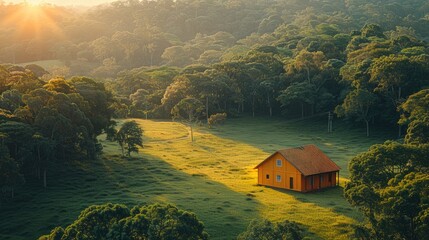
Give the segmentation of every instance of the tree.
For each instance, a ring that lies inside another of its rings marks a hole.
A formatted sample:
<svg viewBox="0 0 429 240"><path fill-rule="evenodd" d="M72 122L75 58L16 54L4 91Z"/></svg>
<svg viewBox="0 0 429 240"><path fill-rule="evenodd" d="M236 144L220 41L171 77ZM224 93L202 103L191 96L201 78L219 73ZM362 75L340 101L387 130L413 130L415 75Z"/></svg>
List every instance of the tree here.
<svg viewBox="0 0 429 240"><path fill-rule="evenodd" d="M356 117L356 120L360 121L364 121L366 125L366 135L368 136L370 135L369 126L369 122L373 117L372 107L373 107L376 101L376 96L372 93L366 90L360 89L356 89L349 93L344 100L343 104L336 107L335 112L339 117Z"/></svg>
<svg viewBox="0 0 429 240"><path fill-rule="evenodd" d="M400 104L404 101L404 98L419 89L424 81L416 73L416 69L418 69L418 65L413 62L407 56L399 56L392 55L388 56L383 56L374 60L371 66L371 75L370 82L373 82L377 84L375 91L379 91L385 94L390 101L393 109L396 110ZM399 125L399 136L401 136L401 125Z"/></svg>
<svg viewBox="0 0 429 240"><path fill-rule="evenodd" d="M408 97L408 98L405 102L401 104L400 109L402 113L399 123L402 124L408 124L415 120L421 119L427 116L429 116L429 89L424 89L420 91Z"/></svg>
<svg viewBox="0 0 429 240"><path fill-rule="evenodd" d="M16 160L10 157L8 149L2 145L1 147L0 145L0 186L2 189L6 189L10 191L11 195L11 198L14 198L15 188L17 186L24 183L24 178L20 171L20 168Z"/></svg>
<svg viewBox="0 0 429 240"><path fill-rule="evenodd" d="M201 116L204 109L204 105L198 100L197 99L188 97L183 99L177 104L172 108L171 113L173 120L177 119L181 119L188 123L188 124L190 128L190 132L191 142L195 141L194 140L193 133L193 124L198 121L200 116Z"/></svg>
<svg viewBox="0 0 429 240"><path fill-rule="evenodd" d="M300 71L304 70L306 73L306 78L308 82L308 83L312 83L312 77L311 73L315 71L320 71L321 67L322 68L325 57L323 53L319 51L315 52L308 52L307 50L303 50L295 57L294 66L298 71Z"/></svg>
<svg viewBox="0 0 429 240"><path fill-rule="evenodd" d="M53 132L55 130L60 132L62 131L69 134L54 135L59 139L62 139L61 143L63 149L69 149L73 153L77 153L85 151L88 158L94 160L96 152L95 146L96 142L94 131L94 127L91 121L83 111L84 109L79 108L79 105L74 102L73 94L71 95L67 95L60 93L53 96L47 107L53 111L53 114L58 114L57 120L63 119L66 121L55 121L64 125L65 129L54 129L55 126L51 126ZM39 121L40 125L45 123ZM70 131L67 131L67 124Z"/></svg>
<svg viewBox="0 0 429 240"><path fill-rule="evenodd" d="M23 105L22 99L22 95L18 90L15 89L11 90L3 91L0 97L0 108L2 108L8 110L12 112L19 108L19 107Z"/></svg>
<svg viewBox="0 0 429 240"><path fill-rule="evenodd" d="M304 104L308 104L313 105L315 102L315 93L316 91L314 85L307 82L303 82L299 83L294 83L289 86L289 87L282 91L281 92L277 99L282 105L282 107L284 107L290 105L294 103L299 103L301 107L301 118L304 118Z"/></svg>
<svg viewBox="0 0 429 240"><path fill-rule="evenodd" d="M37 159L36 163L37 171L37 175L40 180L41 171L42 172L43 178L43 185L45 189L47 186L47 171L49 162L52 160L52 156L54 151L55 143L55 142L45 137L41 134L39 133L35 133L32 137L34 143L35 151L35 155Z"/></svg>
<svg viewBox="0 0 429 240"><path fill-rule="evenodd" d="M209 117L208 122L208 126L211 127L215 125L224 123L227 117L227 114L225 113L216 113L218 114L214 114Z"/></svg>
<svg viewBox="0 0 429 240"><path fill-rule="evenodd" d="M117 137L116 138L121 147L123 156L125 156L125 148L127 151L127 156L129 157L131 156L131 152L135 152L138 153L138 146L143 147L143 142L142 137L143 131L135 121L127 121L122 125L120 129L117 133Z"/></svg>
<svg viewBox="0 0 429 240"><path fill-rule="evenodd" d="M57 77L49 80L48 83L43 86L45 89L51 92L57 92L67 94L76 92L75 88L68 82L63 78L59 77Z"/></svg>
<svg viewBox="0 0 429 240"><path fill-rule="evenodd" d="M387 188L381 192L381 196L382 200L380 204L383 210L383 214L379 221L380 221L380 225L384 226L384 231L400 238L407 239L426 239L429 228L428 222L429 218L428 212L429 208L427 204L429 201L429 174L425 173L416 173L412 172L404 176L394 178Z"/></svg>
<svg viewBox="0 0 429 240"><path fill-rule="evenodd" d="M410 144L429 144L429 116L425 116L425 117L413 121L408 125L407 132L405 136L405 143Z"/></svg>
<svg viewBox="0 0 429 240"><path fill-rule="evenodd" d="M42 88L38 88L33 90L27 94L24 94L22 97L23 102L27 105L26 106L31 112L34 118L38 115L39 111L49 103L47 102L53 98L54 93Z"/></svg>
<svg viewBox="0 0 429 240"><path fill-rule="evenodd" d="M171 66L175 66L182 67L190 63L190 58L187 53L185 49L181 46L173 46L165 49L164 52L161 57L167 61L167 65Z"/></svg>
<svg viewBox="0 0 429 240"><path fill-rule="evenodd" d="M149 96L148 97L149 93L147 90L143 89L139 89L134 93L129 96L129 98L132 102L130 108L130 116L133 117L141 117L144 115L147 120L148 117L148 113L151 108L151 104L148 100Z"/></svg>
<svg viewBox="0 0 429 240"><path fill-rule="evenodd" d="M275 239L294 240L298 240L303 239L302 229L294 222L286 220L282 222L277 223L273 223L265 219L260 221L254 219L248 226L246 231L240 234L237 238L239 240L250 240Z"/></svg>
<svg viewBox="0 0 429 240"><path fill-rule="evenodd" d="M379 25L375 24L365 24L365 25L361 30L361 34L362 36L367 38L372 37L385 38L385 36L382 29Z"/></svg>
<svg viewBox="0 0 429 240"><path fill-rule="evenodd" d="M402 113L399 122L399 124L405 125L406 123L408 126L407 133L405 137L405 142L409 144L425 144L429 143L429 89L424 89L408 97L408 98L404 103L400 105L400 110Z"/></svg>
<svg viewBox="0 0 429 240"><path fill-rule="evenodd" d="M428 231L427 219L429 178L428 172L429 164L426 159L429 151L429 145L410 145L389 141L383 144L374 145L366 152L358 155L349 162L350 181L346 183L344 194L347 200L354 206L358 207L364 214L368 220L367 225L368 233L372 239L425 239L426 236L422 235L421 230ZM365 230L365 228L360 228L360 230Z"/></svg>
<svg viewBox="0 0 429 240"><path fill-rule="evenodd" d="M123 50L125 54L125 58L128 66L132 66L132 59L135 54L140 47L138 42L139 40L137 36L133 33L126 31L117 31L112 37L112 41L118 44Z"/></svg>
<svg viewBox="0 0 429 240"><path fill-rule="evenodd" d="M163 205L157 204L141 206L137 206L130 209L123 205L109 203L104 205L95 205L89 207L82 212L76 221L64 229L60 227L53 229L50 234L39 238L41 240L55 240L59 239L63 240L80 239L106 239L119 240L126 239L133 240L148 239L171 240L204 240L208 239L208 235L204 230L204 224L198 219L194 213L183 211L172 205Z"/></svg>
<svg viewBox="0 0 429 240"><path fill-rule="evenodd" d="M113 98L112 93L105 89L105 85L94 80L90 78L84 77L73 77L70 81L71 84L82 97L88 103L89 107L81 109L85 115L90 121L93 126L93 131L91 136L95 142L95 139L96 136L102 133L103 129L108 128L111 122L110 120L113 113L111 109L109 108L113 102Z"/></svg>
<svg viewBox="0 0 429 240"><path fill-rule="evenodd" d="M22 163L26 160L32 159L27 155L32 147L31 137L34 131L30 125L24 123L11 121L8 121L0 124L0 132L8 136L4 140L4 145L8 148L8 152L12 158Z"/></svg>
<svg viewBox="0 0 429 240"><path fill-rule="evenodd" d="M174 80L166 89L162 99L161 100L162 105L167 109L170 111L177 104L183 99L186 97L186 94L190 87L191 89L191 84L189 78L185 75L178 75Z"/></svg>

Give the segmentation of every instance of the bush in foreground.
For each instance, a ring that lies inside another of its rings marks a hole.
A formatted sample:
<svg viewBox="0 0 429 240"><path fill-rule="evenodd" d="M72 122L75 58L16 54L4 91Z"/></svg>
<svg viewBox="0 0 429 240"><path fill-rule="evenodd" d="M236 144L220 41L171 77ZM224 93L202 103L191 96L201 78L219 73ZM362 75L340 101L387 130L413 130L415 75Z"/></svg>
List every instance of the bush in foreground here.
<svg viewBox="0 0 429 240"><path fill-rule="evenodd" d="M240 240L258 240L262 239L285 240L299 240L303 239L302 229L298 225L297 223L286 220L282 222L277 223L273 223L267 220L253 220L249 225L246 231L240 234L237 239Z"/></svg>
<svg viewBox="0 0 429 240"><path fill-rule="evenodd" d="M142 206L137 206L131 209L124 205L110 204L90 206L81 213L77 220L65 228L59 227L54 228L49 235L42 236L38 240L60 240L83 239L87 240L98 239L127 240L144 240L149 239L172 240L200 240L208 239L208 235L204 230L204 224L198 220L195 214L181 210L171 205L162 205L158 204Z"/></svg>

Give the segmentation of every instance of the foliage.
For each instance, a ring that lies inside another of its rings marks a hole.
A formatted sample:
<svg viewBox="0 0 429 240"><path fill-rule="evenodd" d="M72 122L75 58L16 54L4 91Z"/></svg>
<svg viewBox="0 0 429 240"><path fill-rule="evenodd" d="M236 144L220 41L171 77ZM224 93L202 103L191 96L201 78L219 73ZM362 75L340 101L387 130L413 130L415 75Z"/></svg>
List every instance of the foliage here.
<svg viewBox="0 0 429 240"><path fill-rule="evenodd" d="M249 225L246 231L240 234L236 239L243 240L271 239L299 240L303 238L302 229L295 222L291 222L287 220L277 223L273 223L269 221L264 219L259 221L254 219Z"/></svg>
<svg viewBox="0 0 429 240"><path fill-rule="evenodd" d="M367 136L369 136L369 121L373 118L374 112L372 109L375 105L376 99L375 95L367 90L358 89L349 93L346 97L342 105L337 106L335 110L336 114L340 117L351 117L356 116L357 120L364 121L367 127Z"/></svg>
<svg viewBox="0 0 429 240"><path fill-rule="evenodd" d="M218 114L213 114L209 117L208 121L208 125L211 127L212 126L224 123L227 117L227 114L225 113L216 113Z"/></svg>
<svg viewBox="0 0 429 240"><path fill-rule="evenodd" d="M51 240L62 239L60 240L75 239L148 239L176 239L180 240L191 239L197 240L208 239L208 235L204 230L204 224L198 220L195 214L181 210L172 205L162 205L158 204L139 206L134 207L130 209L123 205L114 204L97 205L91 206L82 211L78 219L64 229L60 227L53 229L50 235L40 237L39 239Z"/></svg>
<svg viewBox="0 0 429 240"><path fill-rule="evenodd" d="M351 175L350 180L345 187L344 193L347 200L354 206L358 206L365 215L368 221L367 226L358 226L355 231L355 236L366 239L423 239L427 237L424 232L428 232L427 216L429 205L428 193L429 185L429 164L426 157L429 152L428 140L429 136L427 100L427 91L423 90L410 96L400 107L404 113L401 117L400 123L408 123L409 127L405 139L405 144L394 142L386 142L382 144L373 146L366 152L355 157L350 161L349 170Z"/></svg>
<svg viewBox="0 0 429 240"><path fill-rule="evenodd" d="M427 214L428 201L426 192L429 186L428 165L426 157L429 150L428 145L411 145L401 144L394 142L387 142L383 144L372 146L367 152L359 155L352 159L349 165L349 169L351 176L350 181L346 184L344 192L346 198L353 206L358 206L368 219L368 231L371 238L382 239L394 239L398 238L411 239L426 239L421 231L427 231L428 229L424 219Z"/></svg>
<svg viewBox="0 0 429 240"><path fill-rule="evenodd" d="M398 124L408 124L407 133L405 137L405 142L409 144L425 144L429 143L429 128L428 124L429 116L429 89L424 89L408 97L408 98L400 107L402 114Z"/></svg>
<svg viewBox="0 0 429 240"><path fill-rule="evenodd" d="M2 190L2 192L10 192L13 199L14 195L14 188L19 185L24 183L24 178L22 174L20 173L19 169L19 165L14 159L9 156L9 153L7 149L2 145L0 148L0 186ZM2 198L1 194L0 196L0 200Z"/></svg>
<svg viewBox="0 0 429 240"><path fill-rule="evenodd" d="M127 152L127 156L129 157L131 156L131 152L135 152L138 153L138 146L143 147L143 141L142 139L143 131L135 121L126 121L117 132L116 135L116 139L119 144L120 145L122 150L122 153L125 157L125 149Z"/></svg>
<svg viewBox="0 0 429 240"><path fill-rule="evenodd" d="M204 106L199 100L192 98L187 98L183 99L172 108L171 112L173 119L184 119L185 121L192 122L198 121L199 117L201 116L203 109L204 111Z"/></svg>
<svg viewBox="0 0 429 240"><path fill-rule="evenodd" d="M7 149L7 154L3 156L8 170L3 174L10 174L12 185L17 185L21 182L20 178L31 179L43 179L43 186L47 187L47 177L48 169L55 173L55 169L49 169L53 163L61 164L78 156L86 155L86 159L94 159L101 150L96 138L103 130L109 128L111 115L109 107L112 101L112 96L104 87L104 85L87 78L74 78L70 80L58 77L52 78L46 82L37 76L45 73L43 69L37 66L29 65L28 68L13 66L1 69L5 73L0 80L6 83L7 89L2 90L0 100L0 109L2 116L0 123L0 131L2 135L2 148Z"/></svg>

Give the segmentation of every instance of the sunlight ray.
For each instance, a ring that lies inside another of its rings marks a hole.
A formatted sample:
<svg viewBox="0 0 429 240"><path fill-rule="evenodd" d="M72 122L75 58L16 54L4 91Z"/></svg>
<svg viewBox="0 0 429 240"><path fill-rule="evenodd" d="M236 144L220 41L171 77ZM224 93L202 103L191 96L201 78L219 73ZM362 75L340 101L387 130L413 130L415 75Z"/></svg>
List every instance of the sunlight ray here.
<svg viewBox="0 0 429 240"><path fill-rule="evenodd" d="M15 31L12 38L25 39L39 39L48 34L54 36L58 38L65 38L62 29L57 25L56 21L52 18L53 13L53 9L50 9L49 6L45 6L34 4L21 4L20 9L13 14L3 20L0 24L1 25L6 27L15 26Z"/></svg>

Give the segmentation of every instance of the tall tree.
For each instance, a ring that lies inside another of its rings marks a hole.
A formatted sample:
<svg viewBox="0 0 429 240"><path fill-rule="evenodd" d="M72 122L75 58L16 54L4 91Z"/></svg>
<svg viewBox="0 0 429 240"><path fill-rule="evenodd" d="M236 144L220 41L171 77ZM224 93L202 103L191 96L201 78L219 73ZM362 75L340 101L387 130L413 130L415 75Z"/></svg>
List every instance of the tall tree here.
<svg viewBox="0 0 429 240"><path fill-rule="evenodd" d="M315 89L314 85L307 82L301 82L299 83L294 83L289 86L289 87L282 91L281 92L277 99L282 105L283 107L292 105L293 104L300 104L301 112L301 118L304 118L304 114L305 114L304 108L305 104L309 104L313 106L315 102Z"/></svg>
<svg viewBox="0 0 429 240"><path fill-rule="evenodd" d="M360 154L352 159L349 164L350 178L350 182L347 182L344 191L345 197L353 206L357 206L363 212L367 219L367 230L372 239L425 239L423 232L429 230L427 222L427 207L429 183L428 169L429 165L426 159L427 154L429 150L427 145L420 145L420 146L400 144L395 142L387 142L385 143L372 146L367 152Z"/></svg>
<svg viewBox="0 0 429 240"><path fill-rule="evenodd" d="M10 157L9 155L9 151L6 147L2 146L0 146L0 185L2 189L7 189L10 193L12 198L14 198L15 192L15 187L23 183L24 183L24 178L21 172L20 173L20 168L16 160Z"/></svg>
<svg viewBox="0 0 429 240"><path fill-rule="evenodd" d="M143 141L142 139L143 131L135 121L126 121L121 127L117 133L117 137L116 138L121 147L123 155L125 156L125 150L127 150L127 156L129 157L131 156L131 152L135 152L138 153L138 146L143 147Z"/></svg>
<svg viewBox="0 0 429 240"><path fill-rule="evenodd" d="M365 122L366 126L366 135L369 136L370 134L369 121L374 117L374 113L372 109L373 108L377 98L374 94L366 90L356 89L349 93L346 97L341 105L337 106L335 110L336 114L340 117L356 117L356 120Z"/></svg>
<svg viewBox="0 0 429 240"><path fill-rule="evenodd" d="M408 97L408 99L399 107L402 113L398 124L408 125L407 133L405 137L405 142L409 144L424 144L429 143L429 89L424 89Z"/></svg>
<svg viewBox="0 0 429 240"><path fill-rule="evenodd" d="M193 125L198 121L204 110L204 105L198 100L194 98L188 98L190 97L182 99L178 104L177 104L172 108L171 113L173 120L178 119L184 120L188 125L190 128L190 134L191 142L195 141L194 140L193 133Z"/></svg>

